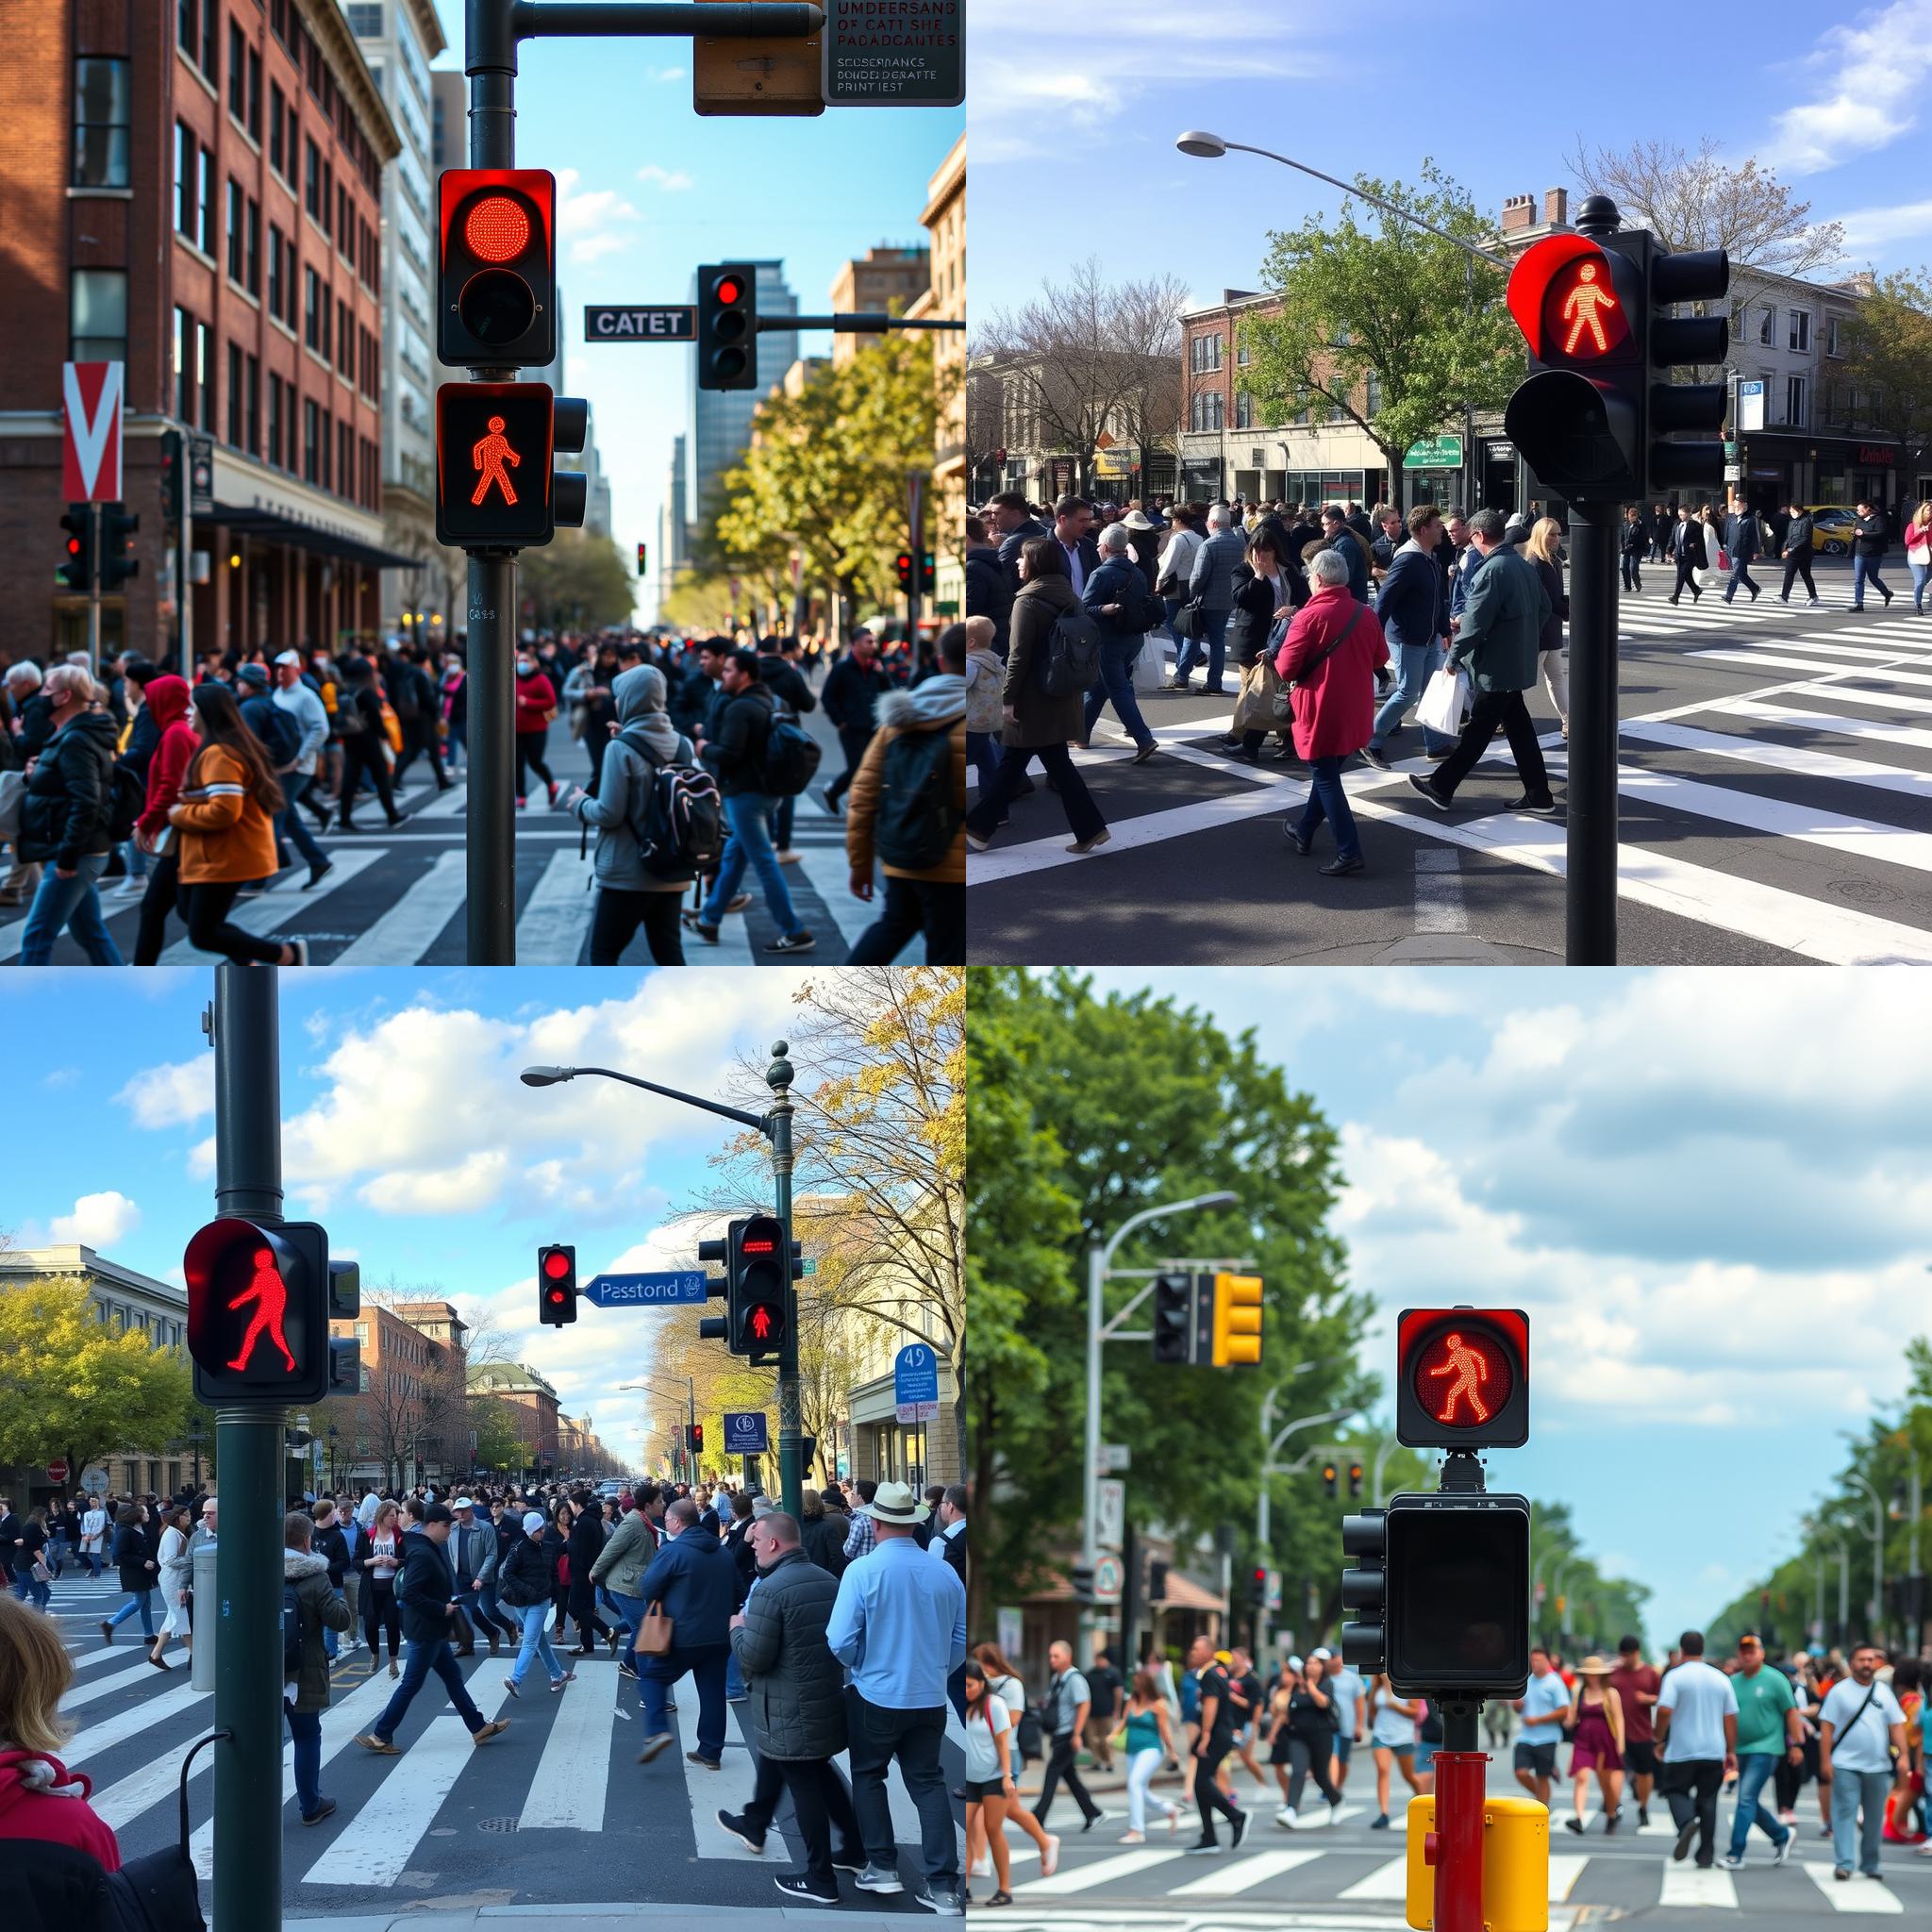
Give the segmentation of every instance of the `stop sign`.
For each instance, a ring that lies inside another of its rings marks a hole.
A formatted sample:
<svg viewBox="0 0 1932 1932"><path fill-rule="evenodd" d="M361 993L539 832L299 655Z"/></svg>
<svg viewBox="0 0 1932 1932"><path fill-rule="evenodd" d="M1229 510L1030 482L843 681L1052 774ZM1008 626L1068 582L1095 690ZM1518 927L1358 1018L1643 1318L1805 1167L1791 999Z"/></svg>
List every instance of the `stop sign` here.
<svg viewBox="0 0 1932 1932"><path fill-rule="evenodd" d="M50 1480L58 1484L65 1481L69 1473L69 1464L63 1459L55 1459L48 1462L45 1466Z"/></svg>

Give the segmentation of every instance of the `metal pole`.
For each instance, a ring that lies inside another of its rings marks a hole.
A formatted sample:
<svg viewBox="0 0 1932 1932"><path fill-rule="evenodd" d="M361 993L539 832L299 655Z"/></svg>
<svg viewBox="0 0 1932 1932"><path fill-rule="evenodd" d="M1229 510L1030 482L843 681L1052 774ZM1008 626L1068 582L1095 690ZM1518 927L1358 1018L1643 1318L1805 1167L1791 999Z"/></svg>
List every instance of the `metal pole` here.
<svg viewBox="0 0 1932 1932"><path fill-rule="evenodd" d="M1091 1576L1097 1561L1098 1468L1101 1442L1102 1360L1104 1307L1105 1253L1097 1243L1089 1252L1087 1341L1087 1393L1082 1483L1081 1562ZM1094 1606L1090 1600L1079 1604L1077 1665L1091 1657L1095 1623Z"/></svg>
<svg viewBox="0 0 1932 1932"><path fill-rule="evenodd" d="M1386 1459L1396 1445L1396 1439L1392 1436L1385 1438L1378 1447L1373 1470L1372 1487L1374 1507L1382 1507L1384 1503L1384 1491L1383 1483Z"/></svg>
<svg viewBox="0 0 1932 1932"><path fill-rule="evenodd" d="M1618 506L1611 504L1577 505L1572 530L1570 717L1567 797L1566 959L1570 965L1612 965L1616 958L1618 808L1617 763Z"/></svg>
<svg viewBox="0 0 1932 1932"><path fill-rule="evenodd" d="M1839 1551L1840 1570L1838 1641L1843 1642L1849 1640L1849 1545L1841 1541Z"/></svg>
<svg viewBox="0 0 1932 1932"><path fill-rule="evenodd" d="M193 680L192 591L190 572L192 552L192 472L188 439L185 433L182 438L181 515L178 527L177 579L180 653L181 657L180 674L192 687Z"/></svg>
<svg viewBox="0 0 1932 1932"><path fill-rule="evenodd" d="M215 1422L224 1525L217 1541L217 1603L203 1611L218 1621L214 1724L228 1735L214 1747L213 1911L227 1932L272 1932L281 1924L282 1883L281 1551L283 1408L253 1404L219 1407ZM208 1024L216 1054L217 1212L272 1224L282 1221L277 971L225 962L217 967L215 997Z"/></svg>
<svg viewBox="0 0 1932 1932"><path fill-rule="evenodd" d="M1433 1847L1435 1873L1435 1932L1483 1932L1484 1801L1487 1757L1479 1748L1477 1730L1478 1702L1432 1699L1441 1709L1444 1740L1436 1756L1436 1829L1425 1847L1425 1858Z"/></svg>
<svg viewBox="0 0 1932 1932"><path fill-rule="evenodd" d="M1264 1569L1272 1567L1269 1560L1271 1507L1266 1451L1264 1447L1263 1466L1257 1487L1257 1560ZM1255 1620L1255 1654L1258 1663L1266 1661L1269 1632L1269 1610L1265 1588L1257 1602ZM1264 1411L1263 1432L1265 1441L1266 1423Z"/></svg>
<svg viewBox="0 0 1932 1932"><path fill-rule="evenodd" d="M89 643L90 675L97 679L100 672L101 619L101 571L102 507L98 501L92 501L87 508L91 525L89 606Z"/></svg>
<svg viewBox="0 0 1932 1932"><path fill-rule="evenodd" d="M793 1076L785 1041L774 1042L766 1078L774 1096L767 1128L773 1152L776 1216L781 1227L781 1250L786 1286L786 1318L780 1344L778 1385L779 1433L778 1453L782 1507L795 1521L801 1519L802 1440L797 1329L797 1300L791 1274L792 1185L792 1106L789 1091Z"/></svg>

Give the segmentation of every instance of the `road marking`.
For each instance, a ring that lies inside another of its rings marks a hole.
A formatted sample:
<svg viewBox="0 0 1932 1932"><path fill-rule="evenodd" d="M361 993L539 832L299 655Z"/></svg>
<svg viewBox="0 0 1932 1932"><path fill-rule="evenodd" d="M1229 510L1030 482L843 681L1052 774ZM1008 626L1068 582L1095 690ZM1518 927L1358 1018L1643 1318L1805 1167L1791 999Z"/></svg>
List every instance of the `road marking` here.
<svg viewBox="0 0 1932 1932"><path fill-rule="evenodd" d="M1875 667L1872 673L1851 672L1847 668L1811 658L1776 655L1769 651L1726 650L1702 650L1688 654L1692 658L1784 668L1860 675L1880 675ZM1932 675L1900 671L1888 671L1883 674L1888 679L1908 685L1932 688Z"/></svg>
<svg viewBox="0 0 1932 1932"><path fill-rule="evenodd" d="M1898 1915L1904 1912L1904 1903L1881 1882L1876 1883L1861 1876L1840 1881L1833 1876L1833 1868L1824 1862L1806 1862L1803 1867L1833 1909L1840 1912L1883 1915Z"/></svg>
<svg viewBox="0 0 1932 1932"><path fill-rule="evenodd" d="M128 1659L128 1654L124 1651L118 1654L124 1661L122 1668L92 1681L83 1688L75 1690L60 1701L61 1712L71 1712L122 1689L152 1670L144 1653ZM98 1657L115 1656L109 1648L94 1654Z"/></svg>
<svg viewBox="0 0 1932 1932"><path fill-rule="evenodd" d="M1419 847L1415 854L1416 930L1420 932L1457 933L1469 931L1469 919L1463 897L1458 851L1452 847Z"/></svg>
<svg viewBox="0 0 1932 1932"><path fill-rule="evenodd" d="M1715 1867L1702 1868L1689 1864L1674 1863L1664 1866L1659 1905L1662 1909L1707 1907L1737 1909L1738 1901L1731 1873Z"/></svg>
<svg viewBox="0 0 1932 1932"><path fill-rule="evenodd" d="M459 780L430 801L416 808L408 815L414 819L453 818L463 814L466 808L468 789L467 781Z"/></svg>
<svg viewBox="0 0 1932 1932"><path fill-rule="evenodd" d="M466 898L467 852L460 848L440 854L426 873L420 874L399 900L331 962L333 966L355 967L416 963L432 945Z"/></svg>
<svg viewBox="0 0 1932 1932"><path fill-rule="evenodd" d="M869 923L883 901L883 883L875 880L875 899L870 903L858 900L850 891L850 872L842 838L843 821L840 815L827 812L809 793L799 796L794 810L794 850L798 856L797 864L780 869L785 874L803 875L817 892L840 940L849 944ZM797 832L814 833L829 827L837 828L842 836L835 845L796 839ZM762 887L754 883L753 891L761 892ZM756 877L748 866L747 878Z"/></svg>
<svg viewBox="0 0 1932 1932"><path fill-rule="evenodd" d="M582 951L591 903L587 888L591 878L590 867L568 849L554 854L546 864L516 922L515 955L519 964L575 964Z"/></svg>
<svg viewBox="0 0 1932 1932"><path fill-rule="evenodd" d="M756 1757L738 1727L733 1714L739 1707L725 1706L725 1739L719 1771L710 1773L682 1755L698 1749L699 1699L694 1678L687 1676L676 1684L675 1741L666 1749L678 1754L675 1765L691 1815L694 1850L699 1858L746 1861L758 1857L781 1868L791 1859L784 1836L774 1826L767 1832L765 1851L756 1856L720 1827L715 1814L721 1808L740 1815L749 1805L756 1786Z"/></svg>
<svg viewBox="0 0 1932 1932"><path fill-rule="evenodd" d="M582 1674L555 1695L558 1706L519 1819L519 1829L567 1828L599 1834L603 1829L617 1693L632 1681L613 1672L608 1683L602 1672L587 1679ZM542 1679L539 1673L525 1681L541 1686Z"/></svg>
<svg viewBox="0 0 1932 1932"><path fill-rule="evenodd" d="M1566 1903L1571 1892L1585 1868L1591 1861L1591 1855L1551 1853L1548 1857L1548 1903Z"/></svg>
<svg viewBox="0 0 1932 1932"><path fill-rule="evenodd" d="M1803 775L1894 791L1924 799L1932 799L1932 773L1903 770L1877 762L1666 723L1652 724L1637 721L1621 727L1624 738L1663 744Z"/></svg>
<svg viewBox="0 0 1932 1932"><path fill-rule="evenodd" d="M378 845L338 851L330 873L313 889L298 892L291 887L273 890L254 899L237 899L228 915L229 923L260 937L290 922L332 894L388 855L385 848ZM220 955L200 952L185 937L164 950L158 962L163 966L198 964L216 959Z"/></svg>
<svg viewBox="0 0 1932 1932"><path fill-rule="evenodd" d="M1184 1849L1136 1849L1071 1869L1063 1868L1051 1876L1031 1880L1015 1889L1016 1893L1029 1897L1068 1894L1088 1890L1121 1879L1130 1878L1188 1855Z"/></svg>
<svg viewBox="0 0 1932 1932"><path fill-rule="evenodd" d="M1328 1854L1322 1850L1284 1850L1262 1852L1210 1871L1206 1876L1172 1888L1165 1896L1174 1899L1229 1896L1243 1892Z"/></svg>
<svg viewBox="0 0 1932 1932"><path fill-rule="evenodd" d="M1406 1901L1407 1893L1407 1853L1382 1864L1365 1877L1342 1890L1337 1896L1339 1902L1380 1901L1384 1900Z"/></svg>
<svg viewBox="0 0 1932 1932"><path fill-rule="evenodd" d="M1826 683L1821 680L1794 683L1782 689L1793 693L1809 696L1828 697L1858 702L1882 708L1932 714L1932 698L1924 698L1901 691L1870 691L1839 682Z"/></svg>
<svg viewBox="0 0 1932 1932"><path fill-rule="evenodd" d="M186 1684L145 1701L131 1709L78 1731L59 1755L71 1770L147 1729L169 1721L212 1694Z"/></svg>
<svg viewBox="0 0 1932 1932"><path fill-rule="evenodd" d="M1749 697L1715 701L1705 709L1754 719L1788 729L1842 735L1922 749L1932 749L1932 729L1886 724L1879 721L1819 711L1808 711L1767 703ZM1644 725L1657 721L1645 720L1631 721ZM1623 728L1627 733L1631 727L1627 723Z"/></svg>

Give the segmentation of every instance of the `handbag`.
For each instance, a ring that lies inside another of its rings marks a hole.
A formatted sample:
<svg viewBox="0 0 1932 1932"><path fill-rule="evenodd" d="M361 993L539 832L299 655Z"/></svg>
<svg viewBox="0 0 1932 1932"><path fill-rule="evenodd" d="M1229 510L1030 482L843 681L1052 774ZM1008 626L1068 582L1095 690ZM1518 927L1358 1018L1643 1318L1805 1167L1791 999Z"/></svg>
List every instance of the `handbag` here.
<svg viewBox="0 0 1932 1932"><path fill-rule="evenodd" d="M674 1645L675 1621L663 1612L661 1598L651 1603L640 1624L633 1644L634 1655L642 1656L668 1656Z"/></svg>
<svg viewBox="0 0 1932 1932"><path fill-rule="evenodd" d="M1200 641L1203 635L1203 612L1201 599L1195 598L1184 603L1172 620L1171 626L1176 637L1188 641Z"/></svg>
<svg viewBox="0 0 1932 1932"><path fill-rule="evenodd" d="M1348 640L1367 607L1358 604L1344 630L1303 667L1299 675L1293 680L1286 682L1273 696L1273 713L1279 722L1289 722L1292 717L1291 695L1307 681L1308 675L1323 663ZM1271 656L1275 648L1271 631L1269 645Z"/></svg>
<svg viewBox="0 0 1932 1932"><path fill-rule="evenodd" d="M1420 724L1447 736L1459 736L1462 726L1462 715L1469 699L1469 682L1467 675L1458 665L1453 672L1445 666L1433 674L1417 707L1417 718Z"/></svg>

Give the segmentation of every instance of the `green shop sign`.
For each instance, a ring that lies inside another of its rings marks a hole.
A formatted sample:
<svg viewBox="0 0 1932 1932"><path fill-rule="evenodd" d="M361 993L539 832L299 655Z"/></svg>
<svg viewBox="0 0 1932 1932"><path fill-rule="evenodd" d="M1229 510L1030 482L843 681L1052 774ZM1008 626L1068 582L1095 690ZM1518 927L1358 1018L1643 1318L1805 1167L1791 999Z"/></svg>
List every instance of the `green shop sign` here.
<svg viewBox="0 0 1932 1932"><path fill-rule="evenodd" d="M1459 469L1463 463L1463 439L1458 435L1440 435L1435 437L1420 440L1410 446L1402 461L1404 470Z"/></svg>

